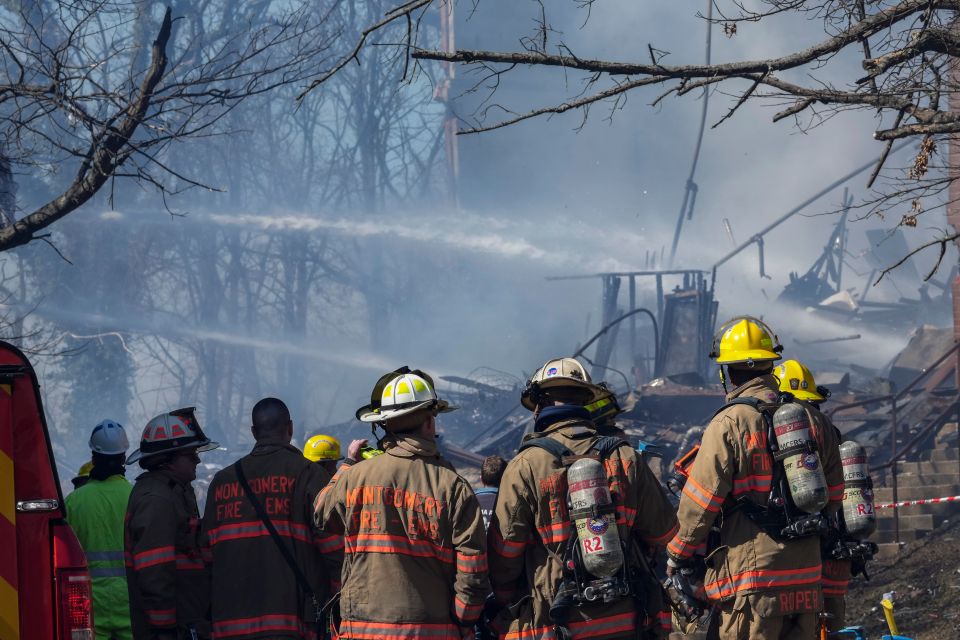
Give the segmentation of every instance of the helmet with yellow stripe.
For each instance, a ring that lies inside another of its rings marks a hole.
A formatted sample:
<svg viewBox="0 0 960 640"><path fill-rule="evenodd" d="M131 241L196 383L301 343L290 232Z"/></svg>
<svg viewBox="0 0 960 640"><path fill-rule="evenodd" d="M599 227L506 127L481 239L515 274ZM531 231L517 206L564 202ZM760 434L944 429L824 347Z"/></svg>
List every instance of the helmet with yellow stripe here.
<svg viewBox="0 0 960 640"><path fill-rule="evenodd" d="M613 419L618 415L624 412L620 405L616 396L607 386L605 382L599 382L595 387L595 394L593 400L584 407L590 412L592 421L597 424L602 424Z"/></svg>
<svg viewBox="0 0 960 640"><path fill-rule="evenodd" d="M357 410L356 416L361 422L376 423L383 423L418 411L427 410L437 413L444 413L458 409L437 396L432 378L420 370L411 370L406 366L381 377L376 384L371 395L371 403Z"/></svg>
<svg viewBox="0 0 960 640"><path fill-rule="evenodd" d="M796 399L812 402L821 402L826 399L817 386L813 375L809 369L797 360L788 360L778 365L774 370L774 375L778 378L780 391L791 393Z"/></svg>

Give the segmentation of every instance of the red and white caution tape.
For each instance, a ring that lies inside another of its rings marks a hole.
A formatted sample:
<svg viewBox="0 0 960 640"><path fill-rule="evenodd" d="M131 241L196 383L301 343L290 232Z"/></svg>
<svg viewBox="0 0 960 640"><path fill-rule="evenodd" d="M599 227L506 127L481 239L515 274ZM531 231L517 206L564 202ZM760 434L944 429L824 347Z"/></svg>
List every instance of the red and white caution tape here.
<svg viewBox="0 0 960 640"><path fill-rule="evenodd" d="M919 505L945 503L957 501L960 501L960 496L950 496L930 499L912 500L886 504L879 504L875 505L875 509L888 509L896 507L901 507Z"/></svg>

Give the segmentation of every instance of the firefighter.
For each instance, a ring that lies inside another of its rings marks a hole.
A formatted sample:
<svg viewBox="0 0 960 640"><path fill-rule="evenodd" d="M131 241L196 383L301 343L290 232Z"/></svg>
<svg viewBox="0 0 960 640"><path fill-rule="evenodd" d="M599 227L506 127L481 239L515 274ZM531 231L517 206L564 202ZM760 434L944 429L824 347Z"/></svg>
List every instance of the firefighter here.
<svg viewBox="0 0 960 640"><path fill-rule="evenodd" d="M431 377L424 373L404 367L382 377L374 387L370 403L356 412L361 421L380 425L386 432L380 443L386 452L341 468L338 479L317 497L316 525L333 534L344 534L345 552L339 608L342 619L338 632L342 638L361 640L456 640L473 637L474 627L489 589L483 523L478 502L468 482L457 474L450 463L440 456L436 443L437 415L455 409L437 397Z"/></svg>
<svg viewBox="0 0 960 640"><path fill-rule="evenodd" d="M251 453L216 473L210 485L203 520L204 543L209 547L212 584L212 630L215 637L246 638L307 638L317 633L323 635L323 623L317 613L329 596L334 581L338 581L342 554L342 542L339 537L314 535L312 528L312 501L330 478L324 466L311 463L291 442L293 425L288 408L280 399L267 397L253 406L251 431L256 442ZM249 498L244 485L249 486L257 504ZM268 520L279 537L274 539ZM289 558L280 545L288 549Z"/></svg>
<svg viewBox="0 0 960 640"><path fill-rule="evenodd" d="M337 471L337 463L345 459L341 454L341 446L339 441L334 437L322 434L317 434L308 439L303 448L303 456L312 462L318 463L326 472L328 477L332 477Z"/></svg>
<svg viewBox="0 0 960 640"><path fill-rule="evenodd" d="M652 547L662 546L677 532L676 519L667 497L638 452L619 437L600 437L585 406L593 400L596 389L582 365L573 358L551 359L535 373L522 393L521 403L534 413L534 432L525 436L521 449L505 470L488 536L491 581L500 611L493 624L508 640L550 640L655 637L669 632L669 617L661 615L662 605L650 606L648 596L660 589L636 542L643 541ZM569 511L567 475L578 463L567 468L568 461L583 457L600 460L599 476L588 482L570 482L571 491L578 486L608 488L612 504L580 505ZM588 563L587 555L604 558L621 559L604 566L604 574ZM571 522L573 514L596 508L591 517ZM587 529L599 539L579 537ZM596 600L588 601L591 588Z"/></svg>
<svg viewBox="0 0 960 640"><path fill-rule="evenodd" d="M137 462L146 471L137 478L127 506L125 529L125 547L132 628L135 640L190 640L209 637L209 573L205 567L200 544L200 521L195 494L191 482L196 479L196 469L200 461L198 454L220 446L206 437L196 419L193 406L156 416L144 428L139 448L129 456L128 463Z"/></svg>
<svg viewBox="0 0 960 640"><path fill-rule="evenodd" d="M495 505L499 487L507 462L499 455L486 456L481 465L481 482L483 486L475 492L481 508L485 528L488 528Z"/></svg>
<svg viewBox="0 0 960 640"><path fill-rule="evenodd" d="M88 473L88 482L65 498L67 519L83 547L90 572L97 640L128 640L132 638L128 590L124 561L124 516L132 487L125 477L125 463L129 442L122 425L112 420L104 420L93 428L89 441L92 458L92 466Z"/></svg>
<svg viewBox="0 0 960 640"><path fill-rule="evenodd" d="M834 544L840 537L840 531L835 518L842 505L844 490L843 476L839 453L840 432L819 408L830 394L826 389L817 386L813 375L805 365L795 360L788 360L777 366L774 373L779 382L779 390L791 394L797 400L808 404L817 433L818 440L822 439L823 464L828 473L829 502L825 511L831 519L831 533L823 538L821 549L823 567L822 584L824 611L827 615L827 624L830 631L835 631L844 627L845 609L845 597L851 575L852 560L845 558L835 559L831 556Z"/></svg>
<svg viewBox="0 0 960 640"><path fill-rule="evenodd" d="M585 407L589 412L599 434L615 436L626 437L626 432L617 425L617 416L624 412L615 394L602 382L595 385L595 396Z"/></svg>
<svg viewBox="0 0 960 640"><path fill-rule="evenodd" d="M794 514L790 509L791 497L783 494L784 463L774 460L769 439L774 437L769 409L778 405L778 382L772 374L774 361L781 359L782 347L773 331L759 319L739 316L723 325L715 338L711 357L716 359L725 388L728 379L735 387L727 395L727 404L717 412L703 433L701 445L682 493L678 513L680 530L668 545L668 575L683 582L689 580L694 553L705 544L715 521L720 535L706 547L704 588L707 599L720 605L719 633L721 638L808 639L817 635L817 614L822 608L819 538L823 522L819 513ZM809 466L816 471L819 458L809 453ZM825 449L836 446L831 437ZM835 477L831 467L826 474ZM825 485L822 504L826 504Z"/></svg>

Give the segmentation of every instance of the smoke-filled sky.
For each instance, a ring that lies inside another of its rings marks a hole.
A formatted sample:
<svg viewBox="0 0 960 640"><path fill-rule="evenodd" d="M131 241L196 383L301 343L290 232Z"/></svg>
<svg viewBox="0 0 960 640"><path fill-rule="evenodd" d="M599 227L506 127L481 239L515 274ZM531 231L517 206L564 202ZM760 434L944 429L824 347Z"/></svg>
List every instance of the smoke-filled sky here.
<svg viewBox="0 0 960 640"><path fill-rule="evenodd" d="M488 133L460 137L460 207L433 205L388 210L376 215L357 210L290 210L238 205L227 197L203 207L192 206L190 190L174 201L187 218L142 211L113 211L100 199L71 216L88 228L136 236L151 233L151 226L191 225L271 233L328 235L363 263L384 246L404 259L401 268L416 276L415 291L387 291L394 302L385 336L375 341L348 311L313 327L308 345L293 343L284 334L248 335L218 327L178 326L177 331L228 343L245 344L275 355L289 349L302 355L322 382L303 421L315 426L348 420L382 370L406 363L442 374L462 375L483 364L519 375L530 373L549 357L570 353L599 327L600 280L548 281L546 277L648 268L648 255L668 254L699 125L700 94L666 98L656 109L649 105L660 89L635 92L610 118L609 105L596 104L582 129L580 113L537 119ZM744 242L761 228L853 168L876 158L882 149L870 136L878 121L868 112L847 112L803 133L790 121L770 122L777 107L749 101L733 118L712 129L735 101L734 84L713 92L696 180L699 188L693 220L685 221L675 266L707 269L733 247L722 222L728 219L737 242ZM765 237L767 279L759 278L756 246L721 267L716 281L721 318L742 313L761 315L778 324L785 342L850 334L851 328L778 307L775 301L792 271L805 272L823 249L837 216L818 215L840 207L843 189L838 188ZM696 16L704 2L609 0L595 5L590 16L572 2L547 2L551 43L563 42L579 57L647 61L649 45L669 52L666 63L702 62L706 23ZM513 0L480 0L475 12L463 1L458 7L456 44L461 48L519 51L521 37L532 34L540 4ZM824 37L822 24L789 14L757 23L744 23L731 39L714 27L713 62L769 57L805 47ZM517 111L574 97L583 78L557 69L519 69L504 76L492 101ZM862 340L839 345L831 358L880 368L906 343L909 326L887 334L862 330ZM905 211L891 211L885 218L851 222L847 287L862 291L870 267L861 255L868 247L865 230L891 227ZM64 309L40 292L41 312L65 324L75 317L77 334L89 334L91 309ZM905 271L894 274L869 296L888 300L916 296L917 279ZM857 60L840 58L818 74L820 80L842 83L857 76ZM943 213L933 213L906 234L913 247L944 225ZM169 393L131 408L132 431L171 400ZM158 326L156 318L114 318L129 331L147 335ZM481 94L468 94L456 103L457 112L467 120ZM865 175L847 183L855 199L865 196ZM454 94L469 87L474 76L460 68ZM937 278L944 281L957 258L951 250ZM891 160L891 167L909 164L910 150ZM927 269L933 254L917 260L920 273ZM284 397L283 388L263 388L263 394ZM640 291L641 303L652 304L649 290ZM93 269L80 260L73 269ZM179 397L178 405L197 401Z"/></svg>

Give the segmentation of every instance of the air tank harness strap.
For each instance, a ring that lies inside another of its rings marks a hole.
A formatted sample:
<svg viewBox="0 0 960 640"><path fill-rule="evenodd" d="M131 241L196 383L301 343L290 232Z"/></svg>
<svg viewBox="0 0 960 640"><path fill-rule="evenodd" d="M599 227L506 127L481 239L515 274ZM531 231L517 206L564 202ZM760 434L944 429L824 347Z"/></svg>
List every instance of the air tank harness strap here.
<svg viewBox="0 0 960 640"><path fill-rule="evenodd" d="M858 489L856 488L865 489L873 489L873 483L872 478L869 477L864 479L857 479L845 480L844 483L845 488L849 489L851 488Z"/></svg>
<svg viewBox="0 0 960 640"><path fill-rule="evenodd" d="M788 457L803 453L808 454L816 453L818 451L814 443L808 440L807 440L784 449L773 452L773 459L777 462L781 462Z"/></svg>

